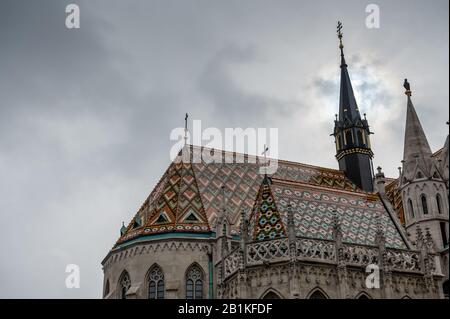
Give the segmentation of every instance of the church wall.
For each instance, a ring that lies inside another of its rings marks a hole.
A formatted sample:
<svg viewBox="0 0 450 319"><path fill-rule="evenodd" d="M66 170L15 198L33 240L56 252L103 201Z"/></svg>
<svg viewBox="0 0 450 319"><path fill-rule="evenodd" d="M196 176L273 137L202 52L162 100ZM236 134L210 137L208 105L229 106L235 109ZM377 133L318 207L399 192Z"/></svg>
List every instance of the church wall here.
<svg viewBox="0 0 450 319"><path fill-rule="evenodd" d="M448 200L444 183L435 181L426 180L412 183L405 186L402 191L402 198L405 211L406 230L410 235L410 240L415 241L416 231L417 224L419 225L424 233L428 227L438 249L442 249L444 245L443 242L441 232L440 222L446 222L446 233L448 238L448 213L449 211ZM424 214L421 199L421 195L425 195L427 199L428 209L428 214ZM441 210L442 214L439 214L436 198L438 193L440 196L442 205ZM412 218L411 210L408 204L409 198L412 201L414 213L414 218Z"/></svg>
<svg viewBox="0 0 450 319"><path fill-rule="evenodd" d="M203 294L204 298L208 298L209 288L209 259L208 255L209 243L202 241L165 240L145 243L134 245L113 253L109 256L104 265L104 282L109 281L111 294L110 298L120 298L119 278L125 269L128 272L131 280L131 287L128 291L127 298L147 298L148 294L148 287L147 274L151 267L156 264L161 268L164 274L165 290L165 298L183 299L186 298L186 282L185 278L186 272L192 264L197 263L201 268L203 272Z"/></svg>
<svg viewBox="0 0 450 319"><path fill-rule="evenodd" d="M393 283L382 282L388 279L382 274L382 280L380 288L376 288L370 289L366 287L366 279L367 275L364 269L346 269L346 280L342 283L344 287L342 290L338 279L336 267L332 266L316 264L318 265L297 265L297 279L294 284L289 278L289 274L288 265L276 265L257 268L252 268L247 270L248 281L247 284L247 294L248 298L257 299L263 298L270 292L275 294L282 298L290 298L309 299L314 292L318 291L327 298L334 299L356 299L363 295L371 299L379 299L386 298L388 293L390 298L395 299L409 298L413 299L434 298L439 298L440 278L436 277L433 282L435 289L434 293L424 290L424 277L420 275L401 273L390 274ZM225 298L239 298L239 285L237 275L227 281ZM295 297L294 295L293 286L296 293Z"/></svg>

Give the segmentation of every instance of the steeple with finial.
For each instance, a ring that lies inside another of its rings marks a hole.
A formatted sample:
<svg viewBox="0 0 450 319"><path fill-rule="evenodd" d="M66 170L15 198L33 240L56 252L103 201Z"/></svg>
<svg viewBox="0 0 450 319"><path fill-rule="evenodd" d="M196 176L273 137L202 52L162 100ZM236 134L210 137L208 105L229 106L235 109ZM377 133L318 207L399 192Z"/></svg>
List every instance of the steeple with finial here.
<svg viewBox="0 0 450 319"><path fill-rule="evenodd" d="M365 114L362 120L352 86L344 54L343 35L342 30L343 26L341 22L338 22L337 29L341 59L340 70L341 68L340 90L339 113L336 117L334 131L332 135L335 137L336 149L336 157L339 163L339 169L345 172L346 176L356 184L360 188L365 191L373 192L373 171L372 162L373 154L370 143L370 137L371 132Z"/></svg>
<svg viewBox="0 0 450 319"><path fill-rule="evenodd" d="M411 233L416 242L424 242L424 238L422 232L428 228L427 232L428 242L432 242L441 250L448 246L448 196L445 179L438 173L439 167L437 160L433 154L414 106L411 98L412 94L411 85L407 79L404 79L403 85L407 99L406 119L404 141L404 151L399 185L403 203L405 226L406 230ZM414 236L414 228L418 229Z"/></svg>
<svg viewBox="0 0 450 319"><path fill-rule="evenodd" d="M403 183L413 180L417 176L430 177L432 162L432 152L422 126L411 99L412 95L411 86L407 79L404 80L405 95L407 95L407 110L404 143L403 168Z"/></svg>

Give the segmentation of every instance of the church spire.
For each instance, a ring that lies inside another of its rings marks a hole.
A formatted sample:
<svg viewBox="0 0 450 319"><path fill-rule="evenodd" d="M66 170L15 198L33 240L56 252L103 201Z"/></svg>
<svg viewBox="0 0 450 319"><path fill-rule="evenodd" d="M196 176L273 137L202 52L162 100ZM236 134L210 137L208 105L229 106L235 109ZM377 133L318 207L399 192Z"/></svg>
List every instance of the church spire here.
<svg viewBox="0 0 450 319"><path fill-rule="evenodd" d="M368 123L366 118L362 119L361 118L354 94L349 75L343 49L344 47L343 42L342 23L338 21L337 31L341 56L341 63L340 67L341 71L339 114L336 118L334 131L332 135L335 137L336 147L337 152L336 157L339 163L339 169L345 172L346 176L361 189L369 192L373 192L373 175L372 160L373 154L371 148L369 135L371 134Z"/></svg>
<svg viewBox="0 0 450 319"><path fill-rule="evenodd" d="M344 122L346 118L351 121L359 120L361 119L357 103L354 94L346 62L343 49L344 47L342 39L343 38L342 27L342 23L338 22L337 30L339 41L340 42L339 46L341 53L341 66L340 64L341 72L340 92L339 111L339 120Z"/></svg>
<svg viewBox="0 0 450 319"><path fill-rule="evenodd" d="M416 170L419 169L425 176L429 174L429 170L432 163L432 152L417 114L411 99L412 92L410 88L410 84L405 78L404 85L406 90L405 93L407 96L407 110L404 142L403 169L403 176L410 180L414 179Z"/></svg>

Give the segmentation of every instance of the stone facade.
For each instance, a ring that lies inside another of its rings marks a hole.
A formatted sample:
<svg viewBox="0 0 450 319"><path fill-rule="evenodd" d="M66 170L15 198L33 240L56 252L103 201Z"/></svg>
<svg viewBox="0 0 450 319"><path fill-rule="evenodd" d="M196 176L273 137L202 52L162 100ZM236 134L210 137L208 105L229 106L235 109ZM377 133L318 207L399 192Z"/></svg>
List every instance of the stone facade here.
<svg viewBox="0 0 450 319"><path fill-rule="evenodd" d="M441 286L442 276L436 254L424 244L421 250L402 250L385 248L381 231L378 240L378 247L345 244L340 240L339 225L334 232L336 239L329 241L300 238L287 238L258 242L234 241L228 237L211 240L185 239L164 239L132 244L112 251L105 259L103 264L105 277L104 288L105 298L147 298L149 294L148 272L155 265L159 266L164 274L165 290L164 298L186 299L186 275L192 265L198 265L202 272L203 298L388 298L443 298ZM378 265L380 269L380 289L367 289L366 284L366 268L368 264ZM125 296L122 296L121 277L125 271L129 274L131 284L127 289ZM225 245L217 245L222 241L234 249L217 261L212 258L224 251Z"/></svg>
<svg viewBox="0 0 450 319"><path fill-rule="evenodd" d="M204 240L185 238L180 239L160 240L152 240L148 242L129 245L111 252L105 260L103 265L104 273L104 298L123 298L121 294L120 278L124 272L128 273L130 277L131 285L126 294L126 298L134 298L143 299L148 298L149 294L148 275L153 266L158 266L162 271L164 278L164 286L165 291L164 298L177 299L182 299L186 298L185 290L186 274L191 266L196 265L202 270L203 282L203 296L210 296L210 288L209 284L210 274L209 272L211 255L213 245Z"/></svg>

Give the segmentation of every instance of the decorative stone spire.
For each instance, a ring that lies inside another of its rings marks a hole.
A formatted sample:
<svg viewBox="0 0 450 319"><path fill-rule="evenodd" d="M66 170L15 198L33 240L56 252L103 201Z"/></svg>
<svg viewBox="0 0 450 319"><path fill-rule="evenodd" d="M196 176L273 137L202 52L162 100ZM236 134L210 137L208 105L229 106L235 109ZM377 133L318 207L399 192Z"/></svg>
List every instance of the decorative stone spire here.
<svg viewBox="0 0 450 319"><path fill-rule="evenodd" d="M126 228L124 224L124 222L122 222L122 226L120 230L121 237L123 234L125 234L126 230Z"/></svg>
<svg viewBox="0 0 450 319"><path fill-rule="evenodd" d="M226 193L225 189L226 189L225 185L222 185L220 190L222 199L221 200L221 206L218 215L218 219L219 223L222 223L227 222L229 225L230 223L230 222L228 218L228 214L226 204L227 199L226 198Z"/></svg>
<svg viewBox="0 0 450 319"><path fill-rule="evenodd" d="M415 175L419 169L424 177L428 177L432 163L432 152L417 114L411 99L412 92L409 83L406 78L405 81L404 86L406 90L405 93L407 96L407 109L405 133L404 143L403 168L403 176L405 180L402 182L414 180L417 176Z"/></svg>
<svg viewBox="0 0 450 319"><path fill-rule="evenodd" d="M332 219L332 223L333 239L338 242L340 243L342 240L342 232L339 217L336 211L335 213L334 211Z"/></svg>
<svg viewBox="0 0 450 319"><path fill-rule="evenodd" d="M244 207L241 211L240 229L241 235L241 241L244 245L248 240L248 221L246 217L246 213Z"/></svg>
<svg viewBox="0 0 450 319"><path fill-rule="evenodd" d="M381 215L379 215L377 219L377 223L376 238L375 240L379 246L384 246L385 244L385 240L384 229L381 223Z"/></svg>
<svg viewBox="0 0 450 319"><path fill-rule="evenodd" d="M383 172L381 167L378 167L377 169L377 173L375 177L375 181L377 189L380 195L384 195L385 193L385 176Z"/></svg>
<svg viewBox="0 0 450 319"><path fill-rule="evenodd" d="M415 239L416 246L419 250L420 249L424 246L424 238L422 230L418 224L416 227L416 241Z"/></svg>
<svg viewBox="0 0 450 319"><path fill-rule="evenodd" d="M436 245L434 241L430 232L430 231L429 227L426 228L425 239L425 243L427 247L430 252L435 252L436 250Z"/></svg>
<svg viewBox="0 0 450 319"><path fill-rule="evenodd" d="M289 204L287 208L288 214L288 236L290 241L293 242L295 241L296 234L295 227L294 215L294 211L291 205Z"/></svg>

